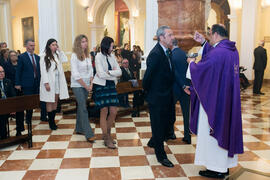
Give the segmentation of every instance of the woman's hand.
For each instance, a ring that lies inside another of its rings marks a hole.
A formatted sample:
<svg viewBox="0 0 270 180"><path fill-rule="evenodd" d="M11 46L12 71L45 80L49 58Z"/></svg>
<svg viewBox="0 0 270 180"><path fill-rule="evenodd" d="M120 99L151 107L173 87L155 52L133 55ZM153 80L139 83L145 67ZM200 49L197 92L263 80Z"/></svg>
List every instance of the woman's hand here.
<svg viewBox="0 0 270 180"><path fill-rule="evenodd" d="M45 87L46 91L50 91L50 87L49 83L45 83Z"/></svg>

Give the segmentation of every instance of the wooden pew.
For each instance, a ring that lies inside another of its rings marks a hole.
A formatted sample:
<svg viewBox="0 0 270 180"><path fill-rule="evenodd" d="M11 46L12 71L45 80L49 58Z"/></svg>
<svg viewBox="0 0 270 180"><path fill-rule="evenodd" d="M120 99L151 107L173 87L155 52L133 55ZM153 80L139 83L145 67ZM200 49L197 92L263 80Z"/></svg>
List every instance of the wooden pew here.
<svg viewBox="0 0 270 180"><path fill-rule="evenodd" d="M9 114L13 112L19 112L21 111L34 109L40 107L40 102L39 95L28 95L24 96L13 97L5 99L0 99L0 115ZM28 128L28 134L26 135L11 137L8 138L3 140L0 140L0 148L4 147L18 143L25 142L23 141L28 141L28 146L29 148L32 147L32 122L31 122L27 124Z"/></svg>

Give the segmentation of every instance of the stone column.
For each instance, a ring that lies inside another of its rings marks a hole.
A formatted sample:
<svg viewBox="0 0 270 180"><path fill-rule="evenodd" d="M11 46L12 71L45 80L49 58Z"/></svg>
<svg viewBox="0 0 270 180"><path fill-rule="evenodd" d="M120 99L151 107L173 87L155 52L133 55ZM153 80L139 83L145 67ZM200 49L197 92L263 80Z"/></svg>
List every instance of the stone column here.
<svg viewBox="0 0 270 180"><path fill-rule="evenodd" d="M247 77L249 80L253 79L253 52L255 48L256 25L258 1L256 0L249 1L243 0L242 3L242 21L241 44L240 61L240 65L248 69L245 73Z"/></svg>
<svg viewBox="0 0 270 180"><path fill-rule="evenodd" d="M105 26L104 25L92 24L90 25L91 39L88 41L92 42L90 44L90 48L92 51L93 47L94 47L98 44L100 44L102 39L104 35L103 36Z"/></svg>
<svg viewBox="0 0 270 180"><path fill-rule="evenodd" d="M39 47L40 53L43 52L46 45L47 40L51 38L56 38L54 39L59 40L59 33L60 29L59 20L58 8L60 8L58 5L58 0L45 0L47 1L42 0L38 0L39 20Z"/></svg>
<svg viewBox="0 0 270 180"><path fill-rule="evenodd" d="M236 42L237 40L238 29L236 9L232 8L231 9L231 13L232 14L228 15L228 17L230 20L230 40Z"/></svg>
<svg viewBox="0 0 270 180"><path fill-rule="evenodd" d="M10 2L9 0L0 0L0 22L2 22L0 26L0 42L6 42L8 47L8 48L12 49L13 47L12 36L11 19Z"/></svg>
<svg viewBox="0 0 270 180"><path fill-rule="evenodd" d="M146 57L156 43L156 41L154 41L154 37L158 28L158 5L157 0L146 0L146 13L145 30L145 48L144 50Z"/></svg>

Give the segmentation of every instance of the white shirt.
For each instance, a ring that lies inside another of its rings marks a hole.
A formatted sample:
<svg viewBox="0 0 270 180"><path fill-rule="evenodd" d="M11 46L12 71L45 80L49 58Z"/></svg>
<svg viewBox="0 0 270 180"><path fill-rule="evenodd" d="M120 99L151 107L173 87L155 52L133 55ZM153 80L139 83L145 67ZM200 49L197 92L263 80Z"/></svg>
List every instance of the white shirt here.
<svg viewBox="0 0 270 180"><path fill-rule="evenodd" d="M87 86L91 85L90 84L90 80L93 76L93 70L92 63L90 58L87 58L82 61L78 59L76 54L74 53L72 53L71 58L71 87L82 87L80 83L76 80L82 79Z"/></svg>

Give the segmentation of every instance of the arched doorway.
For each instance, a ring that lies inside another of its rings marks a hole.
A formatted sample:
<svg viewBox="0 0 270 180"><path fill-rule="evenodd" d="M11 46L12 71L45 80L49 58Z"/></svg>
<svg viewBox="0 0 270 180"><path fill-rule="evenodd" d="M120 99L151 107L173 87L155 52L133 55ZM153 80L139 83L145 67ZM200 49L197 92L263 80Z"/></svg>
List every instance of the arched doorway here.
<svg viewBox="0 0 270 180"><path fill-rule="evenodd" d="M94 0L90 1L89 8L89 16L88 18L90 23L91 41L91 47L93 47L100 43L101 39L107 34L115 39L117 45L121 45L124 43L128 43L132 46L133 44L140 45L143 50L144 46L144 38L145 30L144 32L145 20L145 12L146 2L138 0L120 0L122 1L114 0ZM121 23L121 17L125 17L123 21L125 23ZM121 26L121 24L126 24L127 26ZM124 34L121 39L121 33ZM128 38L130 40L124 40ZM136 31L134 30L136 26ZM110 11L110 13L107 12Z"/></svg>
<svg viewBox="0 0 270 180"><path fill-rule="evenodd" d="M227 0L211 0L211 9L209 14L209 18L208 19L207 24L209 27L215 23L220 23L225 25L228 31L229 31L230 27L230 18L229 20L228 16L230 13L230 8L229 4Z"/></svg>
<svg viewBox="0 0 270 180"><path fill-rule="evenodd" d="M114 40L115 38L115 44L120 47L121 47L126 43L130 44L130 32L131 28L130 23L130 12L127 6L123 0L114 0L109 6L104 16L104 21L103 21L105 28L104 32L104 36L107 35L112 36Z"/></svg>

